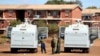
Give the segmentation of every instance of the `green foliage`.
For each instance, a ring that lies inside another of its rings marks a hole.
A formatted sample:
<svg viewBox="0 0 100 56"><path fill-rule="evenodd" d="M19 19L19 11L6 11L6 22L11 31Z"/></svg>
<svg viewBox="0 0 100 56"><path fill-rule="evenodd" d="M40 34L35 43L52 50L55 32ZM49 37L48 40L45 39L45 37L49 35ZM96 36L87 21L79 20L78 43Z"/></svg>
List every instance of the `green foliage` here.
<svg viewBox="0 0 100 56"><path fill-rule="evenodd" d="M83 6L81 1L79 0L75 0L77 1L69 1L65 3L68 4L78 4L81 8Z"/></svg>
<svg viewBox="0 0 100 56"><path fill-rule="evenodd" d="M63 0L49 0L44 4L64 4L67 3Z"/></svg>
<svg viewBox="0 0 100 56"><path fill-rule="evenodd" d="M71 2L66 2L66 4L74 4L74 3L70 1Z"/></svg>
<svg viewBox="0 0 100 56"><path fill-rule="evenodd" d="M79 4L80 7L82 7L82 2L80 0L72 1L59 0L49 0L44 4Z"/></svg>
<svg viewBox="0 0 100 56"><path fill-rule="evenodd" d="M78 4L81 8L83 6L81 1L80 0L76 0L75 3L76 4Z"/></svg>
<svg viewBox="0 0 100 56"><path fill-rule="evenodd" d="M46 26L46 22L42 20L40 20L36 22L37 26L40 27L45 27Z"/></svg>
<svg viewBox="0 0 100 56"><path fill-rule="evenodd" d="M52 34L57 33L59 29L58 25L56 24L48 24L49 33Z"/></svg>
<svg viewBox="0 0 100 56"><path fill-rule="evenodd" d="M0 38L8 38L5 36L0 36Z"/></svg>
<svg viewBox="0 0 100 56"><path fill-rule="evenodd" d="M95 6L91 6L87 7L87 9L97 9L97 7Z"/></svg>
<svg viewBox="0 0 100 56"><path fill-rule="evenodd" d="M4 43L5 42L6 42L7 37L3 35L0 35L0 44Z"/></svg>
<svg viewBox="0 0 100 56"><path fill-rule="evenodd" d="M16 27L15 26L22 23L21 22L20 20L16 21L18 20L14 20L10 22L10 26Z"/></svg>
<svg viewBox="0 0 100 56"><path fill-rule="evenodd" d="M40 21L36 21L37 26L40 27L48 27L48 30L50 34L53 34L58 32L59 28L57 24L48 24L47 26L46 21L42 20L38 20ZM41 31L41 32L45 32L43 31L45 30Z"/></svg>

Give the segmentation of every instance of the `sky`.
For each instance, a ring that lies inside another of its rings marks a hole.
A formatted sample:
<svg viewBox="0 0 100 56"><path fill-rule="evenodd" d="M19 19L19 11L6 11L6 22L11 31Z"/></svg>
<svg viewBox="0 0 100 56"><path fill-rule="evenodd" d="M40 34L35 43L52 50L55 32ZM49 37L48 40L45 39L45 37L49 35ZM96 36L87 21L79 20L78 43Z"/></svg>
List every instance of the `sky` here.
<svg viewBox="0 0 100 56"><path fill-rule="evenodd" d="M0 4L43 4L48 0L0 0ZM83 4L83 8L85 8L89 6L96 6L100 8L100 0L81 0L82 4ZM70 0L66 0L68 1Z"/></svg>

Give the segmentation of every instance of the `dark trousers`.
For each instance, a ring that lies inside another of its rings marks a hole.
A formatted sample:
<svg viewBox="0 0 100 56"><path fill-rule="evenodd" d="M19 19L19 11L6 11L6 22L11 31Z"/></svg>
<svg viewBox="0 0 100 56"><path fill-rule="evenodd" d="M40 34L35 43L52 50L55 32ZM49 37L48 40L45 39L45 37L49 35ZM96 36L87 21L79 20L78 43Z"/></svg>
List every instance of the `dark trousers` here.
<svg viewBox="0 0 100 56"><path fill-rule="evenodd" d="M52 48L52 54L56 53L55 52L55 48Z"/></svg>
<svg viewBox="0 0 100 56"><path fill-rule="evenodd" d="M41 51L42 53L46 53L46 49L45 48L41 48Z"/></svg>

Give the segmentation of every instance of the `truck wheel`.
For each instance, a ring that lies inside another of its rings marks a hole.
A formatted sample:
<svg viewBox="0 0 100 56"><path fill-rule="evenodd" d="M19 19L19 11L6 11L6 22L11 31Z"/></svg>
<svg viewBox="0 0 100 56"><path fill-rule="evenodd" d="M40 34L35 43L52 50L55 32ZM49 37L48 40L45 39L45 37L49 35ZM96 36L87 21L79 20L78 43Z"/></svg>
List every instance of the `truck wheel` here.
<svg viewBox="0 0 100 56"><path fill-rule="evenodd" d="M37 53L38 52L37 48L33 50L35 51L33 52Z"/></svg>
<svg viewBox="0 0 100 56"><path fill-rule="evenodd" d="M83 53L89 53L89 49L87 48L85 49L83 49Z"/></svg>
<svg viewBox="0 0 100 56"><path fill-rule="evenodd" d="M34 49L30 49L30 52L33 53L34 51Z"/></svg>
<svg viewBox="0 0 100 56"><path fill-rule="evenodd" d="M64 52L66 52L66 48L64 48Z"/></svg>
<svg viewBox="0 0 100 56"><path fill-rule="evenodd" d="M89 53L89 49L85 49L87 50L84 52Z"/></svg>
<svg viewBox="0 0 100 56"><path fill-rule="evenodd" d="M33 53L37 53L37 49L30 49L30 52Z"/></svg>
<svg viewBox="0 0 100 56"><path fill-rule="evenodd" d="M11 53L16 53L17 51L17 49L15 48L11 48Z"/></svg>
<svg viewBox="0 0 100 56"><path fill-rule="evenodd" d="M64 52L70 52L72 50L69 48L64 48Z"/></svg>
<svg viewBox="0 0 100 56"><path fill-rule="evenodd" d="M69 48L68 47L66 51L68 52L71 52L71 49Z"/></svg>

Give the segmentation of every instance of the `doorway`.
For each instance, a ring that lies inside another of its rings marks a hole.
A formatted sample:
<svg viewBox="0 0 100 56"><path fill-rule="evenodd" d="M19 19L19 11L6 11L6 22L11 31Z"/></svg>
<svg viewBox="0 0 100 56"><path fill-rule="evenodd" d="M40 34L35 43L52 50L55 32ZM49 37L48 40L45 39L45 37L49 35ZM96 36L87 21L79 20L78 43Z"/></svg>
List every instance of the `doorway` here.
<svg viewBox="0 0 100 56"><path fill-rule="evenodd" d="M19 21L23 22L25 21L25 10L16 10L16 16L17 20L21 20Z"/></svg>
<svg viewBox="0 0 100 56"><path fill-rule="evenodd" d="M3 18L3 11L0 11L0 18Z"/></svg>

